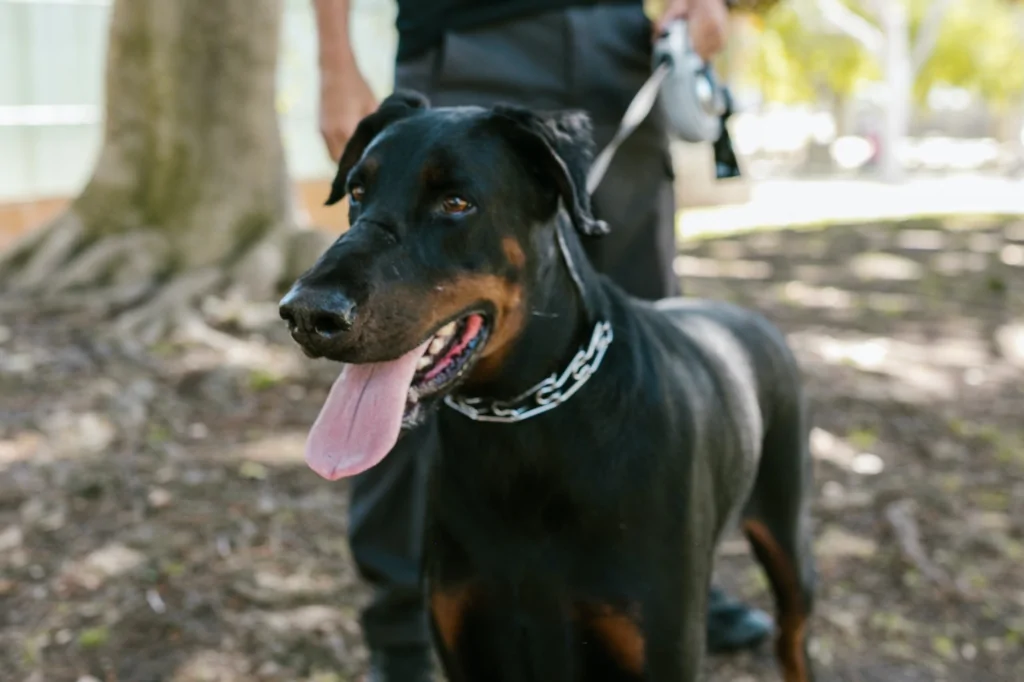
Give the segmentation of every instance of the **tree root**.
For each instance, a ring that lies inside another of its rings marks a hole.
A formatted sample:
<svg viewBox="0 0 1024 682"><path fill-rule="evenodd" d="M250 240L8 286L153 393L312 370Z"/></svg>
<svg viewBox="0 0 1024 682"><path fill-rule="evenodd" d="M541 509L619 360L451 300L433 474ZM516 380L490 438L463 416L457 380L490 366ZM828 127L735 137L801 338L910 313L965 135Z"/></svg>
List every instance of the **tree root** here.
<svg viewBox="0 0 1024 682"><path fill-rule="evenodd" d="M919 528L914 515L914 502L905 499L890 503L885 509L884 514L892 529L903 556L912 565L927 579L949 597L965 597L966 593L962 586L958 584L939 566L928 557L923 545Z"/></svg>
<svg viewBox="0 0 1024 682"><path fill-rule="evenodd" d="M7 291L17 294L29 294L35 292L45 285L45 282L61 269L81 243L84 232L84 224L75 211L70 211L63 214L47 226L38 230L39 234L29 234L24 241L15 245L0 263L0 271L11 272L5 283Z"/></svg>
<svg viewBox="0 0 1024 682"><path fill-rule="evenodd" d="M209 268L184 274L168 282L161 284L155 296L143 304L132 308L117 316L113 323L111 330L116 337L131 336L146 345L150 345L169 335L195 313L196 303L201 297L212 293L222 286L225 278L224 274L220 269Z"/></svg>
<svg viewBox="0 0 1024 682"><path fill-rule="evenodd" d="M156 280L151 277L118 285L93 287L86 290L61 293L28 301L36 311L45 314L71 314L89 320L101 320L107 318L116 310L123 310L146 298L155 288Z"/></svg>
<svg viewBox="0 0 1024 682"><path fill-rule="evenodd" d="M167 256L167 243L160 235L135 232L128 234L108 237L93 244L73 260L69 265L53 275L45 287L44 296L48 298L72 289L93 286L108 279L124 283L153 279Z"/></svg>
<svg viewBox="0 0 1024 682"><path fill-rule="evenodd" d="M79 216L72 209L45 227L35 230L0 256L0 284L7 294L0 299L0 312L34 312L40 314L75 313L86 317L103 318L134 304L152 293L162 269L166 267L168 248L162 235L140 231L90 240Z"/></svg>
<svg viewBox="0 0 1024 682"><path fill-rule="evenodd" d="M203 318L205 311L215 313L217 296L232 305L241 301L273 301L290 282L313 263L335 236L316 230L293 230L290 225L279 225L261 241L248 247L241 257L228 258L220 267L189 268L179 253L175 261L172 247L166 236L157 231L141 230L93 238L74 208L41 229L33 231L0 257L0 285L6 293L0 297L0 312L26 312L30 314L62 314L90 322L104 323L96 330L101 334L151 344L181 331L194 341L223 348L229 337L213 330ZM277 307L268 302L258 317L265 323Z"/></svg>

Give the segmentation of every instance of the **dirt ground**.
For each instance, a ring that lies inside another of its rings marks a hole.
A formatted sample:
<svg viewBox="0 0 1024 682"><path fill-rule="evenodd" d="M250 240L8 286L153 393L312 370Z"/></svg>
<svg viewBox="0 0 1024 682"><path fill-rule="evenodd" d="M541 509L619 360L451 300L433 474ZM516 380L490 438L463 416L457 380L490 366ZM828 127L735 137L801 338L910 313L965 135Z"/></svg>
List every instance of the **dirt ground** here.
<svg viewBox="0 0 1024 682"><path fill-rule="evenodd" d="M345 681L358 679L366 660L355 618L367 592L354 573L345 540L346 485L320 480L302 464L303 439L337 370L327 363L305 360L286 341L272 308L218 306L207 311L225 333L199 342L163 345L150 351L98 341L93 328L64 320L4 318L0 330L0 680L18 682L95 680L127 682ZM875 225L729 237L689 246L678 264L691 293L732 298L759 307L786 330L804 369L815 407L812 446L816 459L815 534L821 582L812 633L819 682L1024 681L1024 302L1024 223L999 220L970 224ZM722 546L718 579L738 594L768 609L767 584L736 534ZM778 681L768 648L756 653L709 660L708 679L716 682Z"/></svg>

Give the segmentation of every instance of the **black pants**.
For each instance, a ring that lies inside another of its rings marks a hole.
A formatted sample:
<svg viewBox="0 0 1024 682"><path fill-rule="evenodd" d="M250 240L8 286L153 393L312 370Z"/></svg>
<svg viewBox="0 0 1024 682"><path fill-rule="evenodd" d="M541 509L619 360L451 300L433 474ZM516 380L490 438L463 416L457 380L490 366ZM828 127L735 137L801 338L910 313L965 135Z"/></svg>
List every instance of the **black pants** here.
<svg viewBox="0 0 1024 682"><path fill-rule="evenodd" d="M595 5L529 17L467 32L448 34L441 48L396 66L396 87L416 89L428 96L433 106L516 104L536 109L582 109L591 113L598 150L610 141L630 100L650 74L650 24L638 5ZM435 419L423 427L404 437L380 465L353 479L349 529L351 549L361 574L376 587L375 598L363 614L363 631L371 649L429 642L426 613L419 572L422 553L427 471L431 454L439 445ZM612 227L608 236L588 241L586 247L595 266L637 297L655 299L680 293L672 265L675 252L673 177L666 133L656 110L620 147L593 199L595 213Z"/></svg>

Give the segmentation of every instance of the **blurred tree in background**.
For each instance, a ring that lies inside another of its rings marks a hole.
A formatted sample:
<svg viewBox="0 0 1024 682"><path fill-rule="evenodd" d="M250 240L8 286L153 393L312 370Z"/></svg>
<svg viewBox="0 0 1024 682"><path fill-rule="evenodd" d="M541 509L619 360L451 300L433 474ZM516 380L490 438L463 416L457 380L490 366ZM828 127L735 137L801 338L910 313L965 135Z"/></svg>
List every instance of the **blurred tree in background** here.
<svg viewBox="0 0 1024 682"><path fill-rule="evenodd" d="M743 67L734 69L747 84L758 87L767 101L793 104L803 102L831 105L841 126L845 104L871 82L883 82L886 87L883 135L883 175L893 181L902 176L897 156L898 142L906 136L913 105L923 105L934 86L962 87L976 94L997 111L1018 106L1024 92L1024 3L1001 0L787 0L753 23L759 35L754 48L745 56Z"/></svg>
<svg viewBox="0 0 1024 682"><path fill-rule="evenodd" d="M855 39L830 29L813 9L813 0L793 0L777 7L762 20L753 21L759 36L747 60L747 68L737 69L742 82L758 87L767 101L788 104L827 102L831 105L841 128L844 117L843 111L849 99L856 94L865 82L877 80L881 77L880 67Z"/></svg>
<svg viewBox="0 0 1024 682"><path fill-rule="evenodd" d="M1003 0L960 0L952 6L931 59L924 65L915 83L915 94L918 101L923 102L931 88L937 85L948 85L962 87L978 94L992 107L999 109L1018 104L1024 93L1024 29L1018 21L1024 14L1024 4L1014 5Z"/></svg>
<svg viewBox="0 0 1024 682"><path fill-rule="evenodd" d="M90 180L61 217L32 233L0 257L0 284L8 303L27 303L33 311L72 311L115 320L115 330L151 342L186 323L196 322L196 304L212 294L266 300L289 275L294 246L302 241L296 222L274 95L284 0L116 0L112 8L106 70L103 143Z"/></svg>

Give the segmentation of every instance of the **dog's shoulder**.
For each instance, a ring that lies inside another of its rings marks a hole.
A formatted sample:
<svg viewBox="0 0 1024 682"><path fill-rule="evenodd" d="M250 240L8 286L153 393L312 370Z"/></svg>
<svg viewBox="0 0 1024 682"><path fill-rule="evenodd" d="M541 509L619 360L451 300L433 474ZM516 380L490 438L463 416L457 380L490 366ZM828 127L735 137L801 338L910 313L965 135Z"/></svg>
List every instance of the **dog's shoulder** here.
<svg viewBox="0 0 1024 682"><path fill-rule="evenodd" d="M692 358L698 356L707 369L718 375L737 375L744 381L760 386L776 386L777 391L786 386L794 387L798 381L799 369L784 334L776 326L760 313L728 302L681 298L664 299L649 305L647 315L661 317L663 325L670 326L674 332L680 348L690 349L687 355Z"/></svg>
<svg viewBox="0 0 1024 682"><path fill-rule="evenodd" d="M689 336L701 337L700 330L715 329L721 333L734 337L736 341L747 347L763 347L765 343L780 348L788 348L784 335L776 326L760 313L728 302L684 297L676 297L663 299L651 304L652 311L668 320L673 326Z"/></svg>

